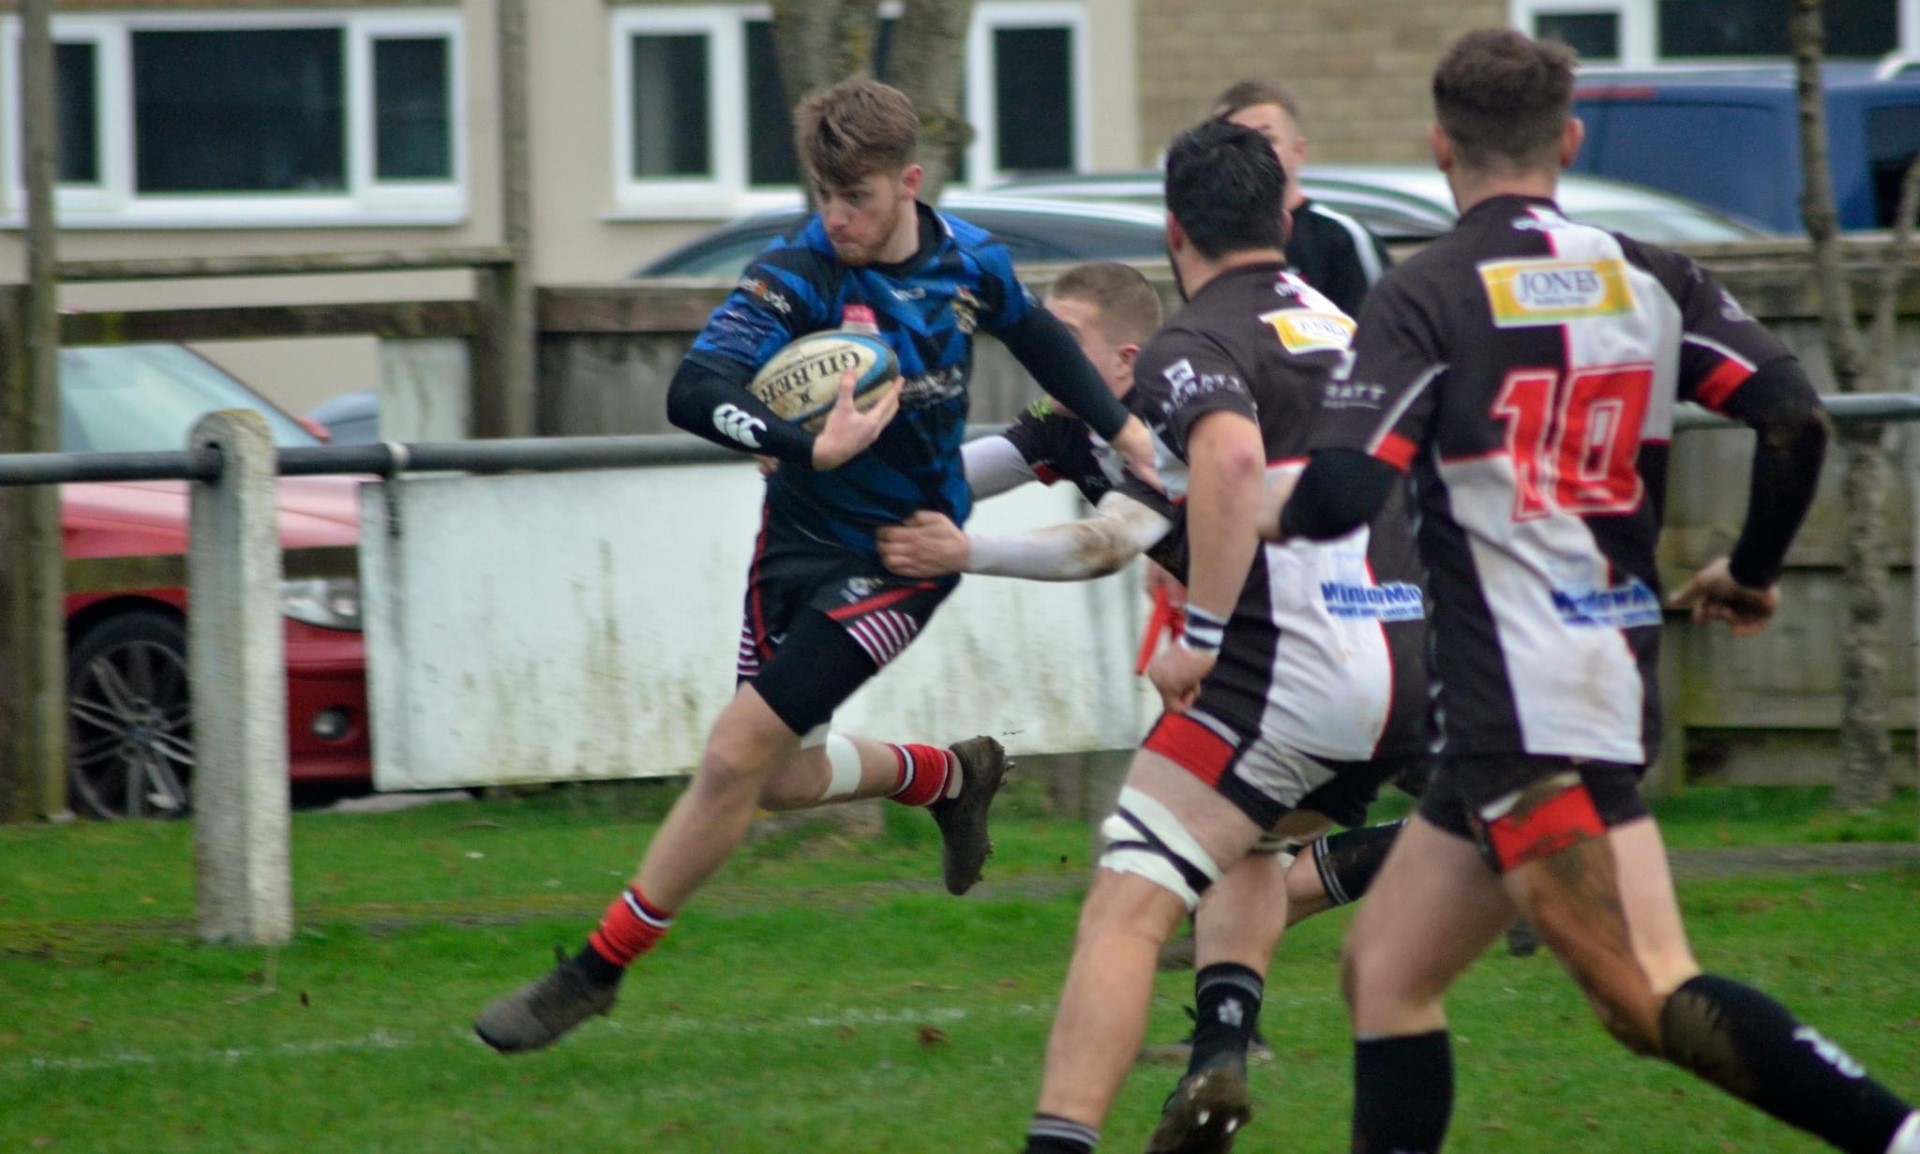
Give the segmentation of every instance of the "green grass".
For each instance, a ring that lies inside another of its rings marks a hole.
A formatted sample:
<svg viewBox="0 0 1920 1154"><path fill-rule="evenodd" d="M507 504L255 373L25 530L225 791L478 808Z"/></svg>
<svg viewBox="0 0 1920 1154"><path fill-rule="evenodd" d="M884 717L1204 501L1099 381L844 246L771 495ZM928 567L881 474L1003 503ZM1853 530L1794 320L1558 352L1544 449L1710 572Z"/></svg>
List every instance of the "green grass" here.
<svg viewBox="0 0 1920 1154"><path fill-rule="evenodd" d="M1009 790L990 875L1005 900L956 900L921 885L936 873L937 843L923 815L893 811L883 837L858 844L812 831L752 841L629 984L618 1010L549 1052L506 1061L473 1041L466 1023L480 1004L542 970L556 942L572 947L630 870L670 792L657 788L575 790L375 816L296 815L295 867L301 931L283 951L205 947L191 941L192 839L185 825L0 828L0 1150L147 1151L1005 1151L1016 1149L1031 1102L1090 850L1085 824L1045 820L1032 785ZM1489 955L1452 999L1461 1092L1450 1151L1810 1151L1818 1148L1661 1065L1631 1059L1606 1039L1551 960ZM1710 967L1767 987L1902 1091L1920 1092L1920 871L1697 883L1682 890L1697 950ZM1344 1146L1349 1050L1333 965L1347 916L1340 912L1297 927L1274 965L1265 1020L1280 1060L1254 1072L1259 1115L1242 1148L1326 1150ZM1836 830L1817 793L1698 789L1663 809L1670 841L1699 846L1817 838ZM1109 1121L1107 1150L1138 1149L1176 1070L1141 1066ZM1154 1036L1182 1033L1189 976L1162 975L1154 1004Z"/></svg>

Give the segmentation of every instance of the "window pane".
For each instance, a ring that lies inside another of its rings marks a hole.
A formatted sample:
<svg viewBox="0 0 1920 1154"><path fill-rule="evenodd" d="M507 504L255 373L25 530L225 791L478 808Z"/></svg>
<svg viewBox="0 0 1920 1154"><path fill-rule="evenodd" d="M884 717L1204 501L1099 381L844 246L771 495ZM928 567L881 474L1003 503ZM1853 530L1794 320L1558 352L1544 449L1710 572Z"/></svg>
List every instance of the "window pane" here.
<svg viewBox="0 0 1920 1154"><path fill-rule="evenodd" d="M1738 57L1790 55L1787 27L1789 5L1773 0L1659 0L1659 54L1664 57ZM1825 46L1828 57L1878 57L1898 47L1898 0L1825 0L1824 9Z"/></svg>
<svg viewBox="0 0 1920 1154"><path fill-rule="evenodd" d="M100 180L97 133L97 108L96 93L97 49L93 43L55 43L57 137L59 150L58 182L68 184L98 184Z"/></svg>
<svg viewBox="0 0 1920 1154"><path fill-rule="evenodd" d="M132 37L137 185L142 193L343 191L346 186L343 33L338 28L228 31L137 31Z"/></svg>
<svg viewBox="0 0 1920 1154"><path fill-rule="evenodd" d="M1538 13L1535 18L1535 38L1559 40L1575 50L1583 62L1617 61L1620 57L1619 32L1619 16L1612 12L1576 13L1572 12Z"/></svg>
<svg viewBox="0 0 1920 1154"><path fill-rule="evenodd" d="M1074 169L1071 52L1071 30L1066 28L1021 28L995 30L996 118L999 169L1011 172L1062 172Z"/></svg>
<svg viewBox="0 0 1920 1154"><path fill-rule="evenodd" d="M379 39L373 43L376 178L383 180L447 180L453 177L451 130L450 43L442 36L413 39Z"/></svg>
<svg viewBox="0 0 1920 1154"><path fill-rule="evenodd" d="M753 185L796 185L799 181L799 165L793 138L792 118L781 84L770 22L755 20L746 23L749 155L749 183Z"/></svg>
<svg viewBox="0 0 1920 1154"><path fill-rule="evenodd" d="M632 42L633 177L706 176L712 172L709 136L707 37L699 34L663 36L637 35Z"/></svg>

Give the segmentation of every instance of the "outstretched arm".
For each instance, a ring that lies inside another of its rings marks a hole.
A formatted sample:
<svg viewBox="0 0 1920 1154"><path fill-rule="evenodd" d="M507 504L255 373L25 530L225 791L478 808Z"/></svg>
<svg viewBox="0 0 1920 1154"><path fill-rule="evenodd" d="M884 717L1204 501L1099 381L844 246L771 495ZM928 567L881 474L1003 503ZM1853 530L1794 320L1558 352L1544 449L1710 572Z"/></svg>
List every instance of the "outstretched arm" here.
<svg viewBox="0 0 1920 1154"><path fill-rule="evenodd" d="M903 525L883 527L876 535L881 559L889 570L907 577L928 578L960 572L1047 581L1078 581L1113 574L1164 537L1173 524L1168 518L1123 493L1111 492L1102 499L1093 517L1004 537L965 533L943 515L922 510Z"/></svg>

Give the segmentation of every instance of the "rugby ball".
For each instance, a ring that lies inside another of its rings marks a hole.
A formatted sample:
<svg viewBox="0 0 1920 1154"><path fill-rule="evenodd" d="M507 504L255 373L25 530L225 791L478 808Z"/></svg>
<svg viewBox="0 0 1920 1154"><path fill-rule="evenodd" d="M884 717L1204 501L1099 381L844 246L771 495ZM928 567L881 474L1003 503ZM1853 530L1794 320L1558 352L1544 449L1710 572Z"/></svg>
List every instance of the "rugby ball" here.
<svg viewBox="0 0 1920 1154"><path fill-rule="evenodd" d="M780 349L755 375L747 388L779 416L816 434L836 401L841 375L850 368L856 371L855 404L863 411L876 402L885 386L900 374L898 360L890 346L876 334L843 329L819 331L801 336Z"/></svg>

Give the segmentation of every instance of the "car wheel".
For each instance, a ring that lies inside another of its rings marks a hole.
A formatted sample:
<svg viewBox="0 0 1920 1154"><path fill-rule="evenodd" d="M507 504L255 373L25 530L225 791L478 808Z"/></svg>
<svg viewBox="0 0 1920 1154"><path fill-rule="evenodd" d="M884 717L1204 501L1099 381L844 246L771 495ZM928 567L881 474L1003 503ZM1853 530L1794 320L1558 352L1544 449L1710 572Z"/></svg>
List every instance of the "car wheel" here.
<svg viewBox="0 0 1920 1154"><path fill-rule="evenodd" d="M185 624L176 616L148 609L117 614L92 626L73 643L68 653L69 751L69 804L82 815L106 819L184 816L189 810L189 784L195 763Z"/></svg>

